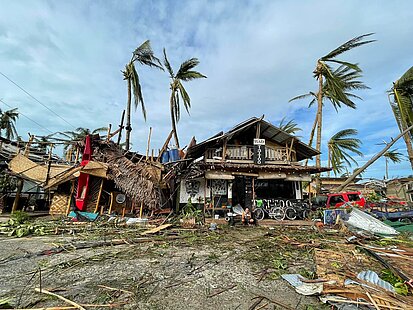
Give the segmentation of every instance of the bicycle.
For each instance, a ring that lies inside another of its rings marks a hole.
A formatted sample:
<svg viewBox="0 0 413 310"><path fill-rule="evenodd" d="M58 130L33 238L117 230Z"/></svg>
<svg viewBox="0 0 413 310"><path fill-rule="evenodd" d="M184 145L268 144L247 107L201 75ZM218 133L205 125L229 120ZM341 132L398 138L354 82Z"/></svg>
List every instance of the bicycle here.
<svg viewBox="0 0 413 310"><path fill-rule="evenodd" d="M260 200L253 200L254 211L253 212L256 220L263 220L266 216L273 219L278 220L282 220L286 217L285 216L284 208L280 207L277 206L278 202L278 200L274 199L264 199Z"/></svg>

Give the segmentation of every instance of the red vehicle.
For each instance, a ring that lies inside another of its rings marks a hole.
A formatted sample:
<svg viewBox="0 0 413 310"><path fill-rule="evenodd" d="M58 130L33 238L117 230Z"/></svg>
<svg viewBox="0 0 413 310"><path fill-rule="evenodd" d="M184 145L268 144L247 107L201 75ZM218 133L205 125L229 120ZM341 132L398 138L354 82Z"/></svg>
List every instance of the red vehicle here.
<svg viewBox="0 0 413 310"><path fill-rule="evenodd" d="M342 206L346 203L350 203L351 205L356 206L363 208L364 208L366 203L365 199L360 192L354 191L356 192L346 192L327 194L326 208L338 208Z"/></svg>

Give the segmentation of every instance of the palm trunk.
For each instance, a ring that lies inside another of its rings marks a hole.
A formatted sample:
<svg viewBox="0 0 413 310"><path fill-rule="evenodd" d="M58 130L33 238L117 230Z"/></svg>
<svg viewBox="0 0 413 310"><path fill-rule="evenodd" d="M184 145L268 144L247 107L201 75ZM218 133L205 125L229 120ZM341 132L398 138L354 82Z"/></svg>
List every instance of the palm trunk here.
<svg viewBox="0 0 413 310"><path fill-rule="evenodd" d="M128 85L128 96L127 100L126 119L126 135L125 144L126 150L129 150L130 144L130 137L132 128L131 127L131 85L131 81L128 77L127 81Z"/></svg>
<svg viewBox="0 0 413 310"><path fill-rule="evenodd" d="M386 180L388 180L389 179L388 174L388 158L385 158L385 170Z"/></svg>
<svg viewBox="0 0 413 310"><path fill-rule="evenodd" d="M328 148L328 168L331 168L331 149L329 145ZM328 177L330 177L331 170L329 170L328 173Z"/></svg>
<svg viewBox="0 0 413 310"><path fill-rule="evenodd" d="M394 88L394 93L396 98L396 102L398 106L400 114L400 122L399 122L397 117L396 112L392 107L392 110L394 115L400 131L405 131L406 127L404 120L405 118L405 114L400 103L400 99L398 94L396 88ZM413 170L413 147L411 137L409 133L408 133L403 136L406 146L408 155L412 170Z"/></svg>
<svg viewBox="0 0 413 310"><path fill-rule="evenodd" d="M353 182L355 178L372 164L379 158L385 154L387 150L391 148L400 138L411 130L413 130L413 124L401 133L394 139L390 142L391 143L386 144L385 148L374 156L364 165L360 168L355 171L344 183L337 188L338 193L339 192L341 191L352 182Z"/></svg>
<svg viewBox="0 0 413 310"><path fill-rule="evenodd" d="M170 99L170 106L171 118L172 128L176 145L176 146L179 150L179 143L178 136L177 132L175 119L175 115L174 110L175 112L174 103L174 97L175 93L176 92L172 91Z"/></svg>
<svg viewBox="0 0 413 310"><path fill-rule="evenodd" d="M319 85L319 89L317 99L318 104L317 111L317 135L316 146L316 150L321 153L321 146L322 124L322 102L323 80L323 76L320 72L318 75ZM316 189L317 193L319 193L321 188L320 177L320 173L316 173ZM321 167L321 154L316 155L316 167Z"/></svg>
<svg viewBox="0 0 413 310"><path fill-rule="evenodd" d="M315 131L318 121L318 119L317 115L316 115L312 129L310 135L310 139L308 144L311 148L313 142ZM308 164L308 159L306 159L305 164L306 167Z"/></svg>

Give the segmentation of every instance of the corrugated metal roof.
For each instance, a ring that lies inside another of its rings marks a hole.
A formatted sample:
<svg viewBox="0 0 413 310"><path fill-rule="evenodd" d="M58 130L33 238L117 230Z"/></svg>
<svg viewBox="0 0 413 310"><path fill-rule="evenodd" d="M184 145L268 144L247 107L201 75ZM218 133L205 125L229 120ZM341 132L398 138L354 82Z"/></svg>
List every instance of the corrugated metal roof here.
<svg viewBox="0 0 413 310"><path fill-rule="evenodd" d="M215 145L221 142L225 139L230 139L235 136L242 133L244 131L250 130L253 125L260 122L261 130L261 137L282 145L288 142L289 144L293 138L297 155L297 160L308 159L320 153L313 148L302 142L295 136L291 135L261 118L253 117L238 124L225 133L221 132L208 139L197 144L188 149L188 157L196 158L202 155L206 149Z"/></svg>

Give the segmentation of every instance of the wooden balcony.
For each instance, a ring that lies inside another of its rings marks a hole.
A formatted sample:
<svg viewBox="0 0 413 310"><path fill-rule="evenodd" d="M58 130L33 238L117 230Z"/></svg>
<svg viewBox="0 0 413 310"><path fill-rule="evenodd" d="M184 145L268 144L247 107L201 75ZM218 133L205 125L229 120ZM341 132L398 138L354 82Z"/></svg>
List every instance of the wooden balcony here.
<svg viewBox="0 0 413 310"><path fill-rule="evenodd" d="M266 164L289 164L296 161L296 157L295 150L291 150L286 147L279 147L275 148L266 146L265 151L265 156ZM225 161L237 163L253 163L253 157L254 147L251 145L236 146L232 145L227 145L226 152ZM207 149L205 156L205 160L208 162L212 162L223 161L222 154L224 148L219 148L217 149Z"/></svg>

